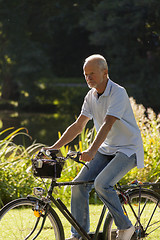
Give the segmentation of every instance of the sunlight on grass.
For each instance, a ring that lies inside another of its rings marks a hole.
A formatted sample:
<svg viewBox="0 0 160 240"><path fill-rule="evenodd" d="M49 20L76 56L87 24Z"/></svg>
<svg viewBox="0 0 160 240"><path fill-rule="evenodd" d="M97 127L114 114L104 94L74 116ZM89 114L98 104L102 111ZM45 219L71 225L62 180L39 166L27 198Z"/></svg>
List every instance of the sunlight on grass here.
<svg viewBox="0 0 160 240"><path fill-rule="evenodd" d="M19 209L17 210L12 210L11 215L10 213L7 217L3 219L0 225L0 232L2 233L0 237L0 240L6 240L23 239L26 233L30 232L33 227L33 222L35 225L36 218L34 215L33 211L32 211L25 209ZM103 205L95 205L91 204L90 207L90 217L91 223L90 232L94 232L98 222ZM41 234L37 239L41 240L46 239L54 239L54 232L51 223L47 221L42 232L42 236ZM65 238L67 238L71 236L70 229L71 228L70 224L61 213L56 209L58 208L54 208L54 209L57 213L63 225L64 230L65 234ZM146 238L144 239L150 240L159 239L160 234L160 230L158 230ZM150 204L149 209L146 215L141 220L144 224L144 222L148 223L148 217L151 213L153 210L153 204ZM128 206L126 205L125 207L129 213L130 219L134 223L135 223L135 219L133 215L130 211ZM159 219L159 210L154 217L158 219ZM116 227L114 223L113 224L112 229L116 229ZM103 229L103 223L102 226L100 230L101 232ZM14 230L17 229L17 225L19 226L18 231ZM19 227L22 230L19 234ZM133 207L138 208L136 205ZM70 209L68 206L68 210L70 211ZM23 222L20 220L23 218ZM140 206L143 207L143 204ZM16 236L20 236L19 238ZM16 220L15 218L16 215Z"/></svg>
<svg viewBox="0 0 160 240"><path fill-rule="evenodd" d="M22 239L30 232L33 227L33 224L35 224L36 218L32 210L24 208L22 209L15 209L10 212L7 213L5 218L1 220L0 228L0 232L2 233L0 237L0 240L7 240ZM90 205L91 223L91 231L94 231L98 221L98 218L101 212L102 206L103 205ZM36 239L48 239L50 236L50 239L54 239L53 236L54 236L54 232L52 228L51 224L48 220L45 224L42 234ZM59 217L63 224L65 234L65 238L71 237L70 236L70 228L71 228L70 224L60 212L55 208L54 208L58 214ZM19 229L21 229L21 232L19 232ZM69 208L68 206L68 210L70 210Z"/></svg>
<svg viewBox="0 0 160 240"><path fill-rule="evenodd" d="M10 240L17 239L15 240L23 239L30 233L35 225L37 219L38 218L34 216L34 212L29 209L28 210L23 208L24 209L15 209L7 213L5 217L1 220L0 229L1 237L0 235L0 240ZM45 240L52 236L53 237L49 239L54 239L54 233L53 228L50 222L47 217L41 236L40 234L38 238L35 239L41 240ZM35 231L35 233L32 237L38 232L39 228ZM40 224L39 226L41 226L41 221ZM21 231L18 230L21 229Z"/></svg>
<svg viewBox="0 0 160 240"><path fill-rule="evenodd" d="M103 205L95 205L91 204L90 207L90 222L91 226L90 227L90 231L93 232L95 231L95 226L97 225L102 209ZM71 226L70 224L65 218L62 214L62 213L59 212L59 210L55 210L57 211L60 218L63 224L65 234L65 238L67 238L71 236ZM68 210L70 211L70 209L68 206ZM102 231L102 228L101 229Z"/></svg>

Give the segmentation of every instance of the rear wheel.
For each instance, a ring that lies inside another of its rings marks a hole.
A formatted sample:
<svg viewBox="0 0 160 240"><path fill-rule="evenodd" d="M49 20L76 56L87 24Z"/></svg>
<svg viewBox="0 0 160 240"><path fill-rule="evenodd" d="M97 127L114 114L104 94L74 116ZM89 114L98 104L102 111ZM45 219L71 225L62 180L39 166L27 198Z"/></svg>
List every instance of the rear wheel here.
<svg viewBox="0 0 160 240"><path fill-rule="evenodd" d="M136 230L134 234L131 239L136 239L155 240L159 239L160 233L160 200L159 195L150 190L148 190L142 189L140 194L139 190L134 190L129 193L129 197L131 206L129 206L129 203L123 205L125 211L134 226L135 226ZM104 233L104 239L107 240L115 240L116 234L116 227L114 223L113 219L110 213L108 213L104 226L103 235ZM131 208L133 208L134 211L140 222L137 220Z"/></svg>
<svg viewBox="0 0 160 240"><path fill-rule="evenodd" d="M63 228L58 216L54 210L49 206L49 208L45 223L42 230L40 234L37 238L34 238L38 232L41 226L44 217L45 205L42 201L35 198L30 199L24 198L22 199L18 199L11 202L2 208L0 212L0 225L1 239L6 240L13 240L36 239L43 240L45 239L64 240L64 233ZM36 230L31 234L36 224L38 222Z"/></svg>

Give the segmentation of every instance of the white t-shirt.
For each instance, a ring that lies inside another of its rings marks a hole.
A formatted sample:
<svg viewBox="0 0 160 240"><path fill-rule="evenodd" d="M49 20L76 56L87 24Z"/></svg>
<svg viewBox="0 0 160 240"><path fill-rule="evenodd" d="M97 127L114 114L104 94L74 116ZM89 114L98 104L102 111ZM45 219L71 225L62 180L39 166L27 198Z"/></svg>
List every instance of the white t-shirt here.
<svg viewBox="0 0 160 240"><path fill-rule="evenodd" d="M134 116L130 101L125 89L109 79L105 90L103 94L98 98L97 92L95 89L91 89L86 96L82 107L81 114L86 116L91 119L93 118L94 123L97 133L105 120L106 115L111 115L117 117L118 119L113 125L106 139L101 145L98 150L101 154L111 155L117 152L122 152L129 156L136 153L137 161L137 167L140 168L144 167L144 156L143 145L141 135Z"/></svg>

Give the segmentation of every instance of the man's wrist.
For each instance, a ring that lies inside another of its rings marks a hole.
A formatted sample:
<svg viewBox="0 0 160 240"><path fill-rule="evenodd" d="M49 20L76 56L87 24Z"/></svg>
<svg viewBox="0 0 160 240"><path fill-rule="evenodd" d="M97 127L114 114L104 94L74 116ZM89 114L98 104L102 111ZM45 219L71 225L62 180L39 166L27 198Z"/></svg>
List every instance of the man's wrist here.
<svg viewBox="0 0 160 240"><path fill-rule="evenodd" d="M88 151L89 156L93 159L96 153L96 151L91 148L89 148Z"/></svg>

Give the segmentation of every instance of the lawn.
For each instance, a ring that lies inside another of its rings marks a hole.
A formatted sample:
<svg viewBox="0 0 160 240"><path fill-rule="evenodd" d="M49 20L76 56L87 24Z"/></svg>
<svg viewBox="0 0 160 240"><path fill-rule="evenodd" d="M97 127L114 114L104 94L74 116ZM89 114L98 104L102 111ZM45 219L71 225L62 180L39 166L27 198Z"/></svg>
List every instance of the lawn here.
<svg viewBox="0 0 160 240"><path fill-rule="evenodd" d="M25 234L27 231L27 235L29 233L31 228L32 228L33 219L35 219L34 222L35 224L36 218L33 213L30 209L31 208L24 209L15 209L10 212L7 213L6 218L2 219L0 223L0 240L20 240L24 239ZM102 205L92 205L90 206L91 220L92 224L91 225L91 231L95 231L94 230L98 220L98 217L101 211L102 207ZM37 238L38 240L49 239L55 239L51 236L54 234L52 227L49 221L48 220L45 224L44 230L42 235L41 235ZM58 214L63 224L65 234L65 238L71 237L70 236L70 225L61 213L57 211ZM19 234L19 229L21 229L21 231ZM23 219L24 221L21 220ZM31 239L33 238L28 238Z"/></svg>
<svg viewBox="0 0 160 240"><path fill-rule="evenodd" d="M24 239L24 236L26 236L25 232L30 232L30 229L34 229L31 226L30 222L32 223L31 219L36 219L36 218L33 213L29 208L21 209L12 210L10 215L0 222L0 240L20 240ZM103 205L96 205L92 204L91 206L90 204L91 227L91 233L95 230ZM49 221L45 224L45 226L42 233L44 233L37 238L39 240L51 239L54 239L52 226L51 225ZM55 209L57 211L58 215L61 220L63 224L65 234L65 238L71 237L70 236L70 225L67 221L62 214ZM155 240L159 239L160 234L160 230L157 230L157 231L144 239L149 240ZM148 214L151 214L147 210L146 219L144 219L147 223L148 219ZM159 210L156 214L157 222L159 218ZM132 214L130 214L130 219L133 221L134 218ZM152 203L149 209L152 209L153 212ZM24 219L25 217L25 221L21 221L22 217ZM115 226L113 223L113 228L115 228ZM21 229L21 232L19 232L19 229ZM16 228L18 229L16 233ZM31 239L33 238L28 238Z"/></svg>

